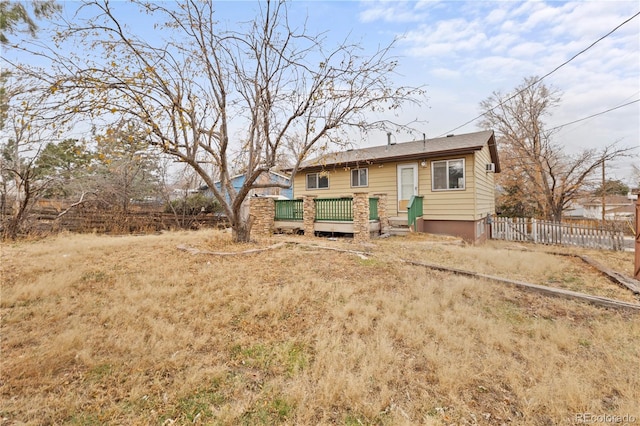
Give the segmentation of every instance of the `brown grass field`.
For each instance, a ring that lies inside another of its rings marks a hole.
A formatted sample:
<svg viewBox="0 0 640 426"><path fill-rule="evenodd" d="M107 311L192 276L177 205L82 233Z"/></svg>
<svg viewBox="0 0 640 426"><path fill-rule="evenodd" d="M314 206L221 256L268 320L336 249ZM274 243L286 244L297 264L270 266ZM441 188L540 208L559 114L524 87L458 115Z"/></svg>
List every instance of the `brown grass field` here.
<svg viewBox="0 0 640 426"><path fill-rule="evenodd" d="M639 303L638 299L575 258L548 254L549 248L489 242L479 247L423 234L375 240L364 246L345 240L279 236L246 245L233 244L228 233L208 230L144 236L61 235L45 239L2 244L1 283L0 425L43 424L97 425L278 424L301 425L578 425L588 414L597 420L623 420L640 424L640 314L596 307L583 302L547 297L501 284L432 271L402 263L401 259L434 263ZM579 251L629 276L633 267L633 253ZM182 243L205 250L232 252L269 246L282 241L297 242L259 253L224 256L188 253L175 248ZM365 259L352 253L309 247L313 244L369 252Z"/></svg>

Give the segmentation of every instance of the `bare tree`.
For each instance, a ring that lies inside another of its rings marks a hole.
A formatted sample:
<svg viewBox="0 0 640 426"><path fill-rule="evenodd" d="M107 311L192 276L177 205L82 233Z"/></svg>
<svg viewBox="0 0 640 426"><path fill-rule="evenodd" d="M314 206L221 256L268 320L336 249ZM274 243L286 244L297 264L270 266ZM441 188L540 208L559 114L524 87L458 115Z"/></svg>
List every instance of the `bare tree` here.
<svg viewBox="0 0 640 426"><path fill-rule="evenodd" d="M554 131L545 129L545 120L560 102L561 97L558 91L541 83L536 83L537 77L529 77L515 90L515 94L504 94L497 92L479 104L484 114L481 127L494 129L497 135L503 172L498 178L497 184L502 186L504 199L501 204L512 212L537 215L549 220L560 221L564 209L584 190L603 163L628 154L631 148L618 148L615 142L600 149L585 149L573 155L564 152L562 146L554 140Z"/></svg>
<svg viewBox="0 0 640 426"><path fill-rule="evenodd" d="M51 67L35 71L63 101L66 111L90 114L94 120L116 114L140 120L148 136L148 141L195 170L222 205L232 227L235 241L249 241L252 220L242 213L241 205L250 190L275 185L257 182L260 174L277 168L283 157L290 153L294 175L300 163L314 147L346 143L348 130L407 128L410 123L400 124L388 120L368 121L366 114L398 109L404 102L416 102L424 92L419 88L394 86L391 81L398 60L391 56L393 44L369 53L347 40L330 49L323 35L310 35L305 26L295 27L289 20L285 1L260 2L255 20L228 28L217 22L212 1L187 0L183 2L167 3L135 1L144 13L152 14L156 22L163 20L152 40L142 38L128 31L110 1L84 1L82 16L93 16L85 21L78 16L59 31L59 40L68 43L75 41L84 47L82 54L63 56L54 50L38 53L51 59ZM244 174L244 185L237 191L231 184L231 176L239 172Z"/></svg>
<svg viewBox="0 0 640 426"><path fill-rule="evenodd" d="M150 198L155 199L160 193L160 163L157 152L150 148L147 139L147 134L139 129L136 122L124 120L106 128L104 132L95 135L97 153L93 165L91 186L101 200L109 205L115 206L125 213L129 212L131 200L141 201Z"/></svg>
<svg viewBox="0 0 640 426"><path fill-rule="evenodd" d="M0 121L0 196L2 200L2 221L1 225L3 237L15 239L22 230L30 211L35 203L52 183L54 178L42 175L36 163L39 155L46 143L52 140L51 123L42 110L40 99L36 98L37 91L29 78L6 76L2 79L3 109ZM9 213L8 202L11 198L13 205Z"/></svg>

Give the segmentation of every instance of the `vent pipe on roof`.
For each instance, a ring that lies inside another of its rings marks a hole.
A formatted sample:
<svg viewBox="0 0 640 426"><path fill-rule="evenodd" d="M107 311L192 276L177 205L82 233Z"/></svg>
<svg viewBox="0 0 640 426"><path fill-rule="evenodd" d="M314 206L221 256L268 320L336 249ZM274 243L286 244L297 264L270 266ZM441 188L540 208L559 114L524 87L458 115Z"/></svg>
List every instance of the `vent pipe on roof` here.
<svg viewBox="0 0 640 426"><path fill-rule="evenodd" d="M391 132L387 132L388 146L391 145Z"/></svg>
<svg viewBox="0 0 640 426"><path fill-rule="evenodd" d="M427 134L423 133L423 150L426 149L426 135Z"/></svg>

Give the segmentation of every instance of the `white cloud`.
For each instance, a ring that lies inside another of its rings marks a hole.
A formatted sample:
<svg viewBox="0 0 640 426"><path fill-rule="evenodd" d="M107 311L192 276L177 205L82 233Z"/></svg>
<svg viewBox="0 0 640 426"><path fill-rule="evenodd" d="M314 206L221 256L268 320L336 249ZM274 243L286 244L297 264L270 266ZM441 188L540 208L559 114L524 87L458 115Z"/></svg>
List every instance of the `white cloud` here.
<svg viewBox="0 0 640 426"><path fill-rule="evenodd" d="M430 70L430 74L438 78L455 79L459 78L462 74L459 70L451 69L449 68L440 67Z"/></svg>
<svg viewBox="0 0 640 426"><path fill-rule="evenodd" d="M404 18L405 24L400 27L388 26L406 35L401 44L406 58L405 70L414 70L424 82L438 88L429 90L429 134L445 132L473 118L478 112L478 103L495 91L509 92L522 83L525 77L546 75L639 11L637 1L576 1L563 3L550 1L504 2L429 2L414 3L374 2L372 8L383 4L388 13L394 13L396 22ZM544 83L562 90L562 102L549 119L549 124L558 125L588 116L640 97L640 17L637 17L544 79ZM600 147L621 138L625 144L640 144L640 106L635 104L562 129L559 135L563 144L574 150L590 147ZM466 126L455 132L472 131L474 126ZM405 13L414 14L410 20ZM384 22L392 22L388 15Z"/></svg>
<svg viewBox="0 0 640 426"><path fill-rule="evenodd" d="M537 42L524 42L516 45L509 50L508 55L514 57L521 57L530 58L536 55L541 55L547 51L547 46L541 43Z"/></svg>
<svg viewBox="0 0 640 426"><path fill-rule="evenodd" d="M486 45L487 39L486 35L482 32L482 28L475 23L459 19L455 19L447 21L439 22L433 27L426 24L420 26L415 30L407 33L403 41L412 45L409 50L412 55L420 56L462 54L466 52L475 51Z"/></svg>
<svg viewBox="0 0 640 426"><path fill-rule="evenodd" d="M430 12L439 8L438 2L430 1L405 1L383 0L381 1L369 1L361 2L364 8L359 15L360 22L368 23L380 20L384 22L403 23L412 23L419 22L427 18Z"/></svg>
<svg viewBox="0 0 640 426"><path fill-rule="evenodd" d="M508 12L504 9L494 9L489 13L485 19L485 22L489 25L496 25L504 21L505 18Z"/></svg>

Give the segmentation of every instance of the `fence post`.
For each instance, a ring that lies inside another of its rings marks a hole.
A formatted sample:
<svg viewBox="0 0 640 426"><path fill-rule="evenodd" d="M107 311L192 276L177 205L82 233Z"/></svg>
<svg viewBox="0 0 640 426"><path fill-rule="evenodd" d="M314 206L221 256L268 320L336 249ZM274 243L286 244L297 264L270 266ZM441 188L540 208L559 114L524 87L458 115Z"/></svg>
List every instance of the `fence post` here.
<svg viewBox="0 0 640 426"><path fill-rule="evenodd" d="M538 239L537 226L537 222L535 218L532 218L531 222L532 236L533 243L538 243L537 237Z"/></svg>

